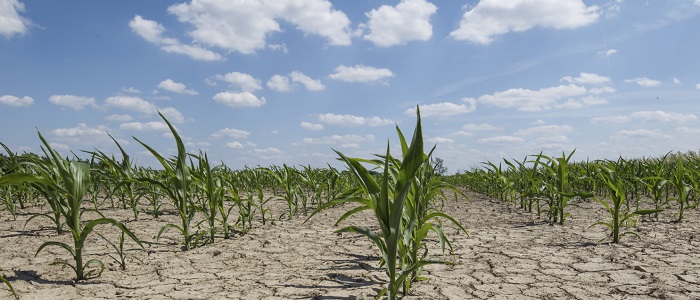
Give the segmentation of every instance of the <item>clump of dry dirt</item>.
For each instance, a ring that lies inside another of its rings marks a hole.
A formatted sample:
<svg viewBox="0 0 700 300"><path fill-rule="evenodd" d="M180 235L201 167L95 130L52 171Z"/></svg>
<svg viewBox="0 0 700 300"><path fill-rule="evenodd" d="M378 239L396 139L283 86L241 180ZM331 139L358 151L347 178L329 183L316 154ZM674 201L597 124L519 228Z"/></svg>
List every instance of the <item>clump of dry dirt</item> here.
<svg viewBox="0 0 700 300"><path fill-rule="evenodd" d="M35 251L45 241L69 241L69 235L56 236L46 220L38 218L24 226L31 213L40 212L40 208L31 208L12 220L6 211L0 211L0 273L11 282L21 299L371 299L386 285L384 270L379 268L378 252L369 240L356 234L335 234L333 224L348 207L336 207L318 214L305 224L303 214L292 220L279 220L263 226L258 220L249 233L185 252L179 250L180 237L176 231L168 231L157 242L154 235L167 222L178 223L178 217L171 214L156 219L142 212L138 221L130 221L131 211L104 209L104 215L123 221L143 242L147 251L129 250L139 260L130 260L124 272L107 256L113 253L109 245L96 235L92 235L86 250L86 258L101 258L108 267L101 277L74 283L72 269L50 264L56 260L68 260L68 254L62 248L48 247L34 258ZM441 254L437 241L431 241L431 259L455 260L456 265L429 265L423 273L429 280L416 283L412 292L405 299L649 299L700 299L700 215L697 210L688 211L685 223L673 223L671 212L661 216L661 221L640 221L634 230L643 239L625 238L619 246L600 242L607 234L602 227L587 228L605 217L598 203L582 202L570 207L571 217L564 226L551 226L530 214L476 194L470 194L471 201L446 202L445 211L461 222L471 233L467 236L447 224L446 234L450 237L455 249L455 257ZM372 215L364 212L342 224L373 225ZM112 240L119 234L109 225L96 229ZM287 204L278 201L271 203L276 216L284 213ZM4 286L0 286L0 299L10 299L10 294ZM128 242L128 248L135 249L134 242ZM86 212L85 220L95 216Z"/></svg>

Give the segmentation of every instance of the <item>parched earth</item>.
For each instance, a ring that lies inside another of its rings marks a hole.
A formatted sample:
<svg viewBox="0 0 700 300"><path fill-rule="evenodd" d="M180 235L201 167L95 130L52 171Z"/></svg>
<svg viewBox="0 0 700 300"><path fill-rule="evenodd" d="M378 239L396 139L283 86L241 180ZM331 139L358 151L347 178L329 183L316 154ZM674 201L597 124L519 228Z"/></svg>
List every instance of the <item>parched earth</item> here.
<svg viewBox="0 0 700 300"><path fill-rule="evenodd" d="M127 242L128 252L137 258L128 260L125 272L107 255L114 253L106 242L94 234L89 239L85 256L103 259L107 268L101 276L80 282L73 282L74 273L70 268L50 264L55 261L70 259L64 249L50 246L34 257L36 250L45 241L69 241L69 235L56 236L47 220L36 218L23 227L31 212L39 212L40 208L31 208L12 220L7 211L0 211L0 273L11 282L21 299L372 299L386 284L384 270L379 268L378 251L368 239L355 234L337 234L333 223L348 207L335 207L318 214L304 224L304 215L263 225L257 220L248 234L226 240L219 238L215 243L184 252L178 246L181 236L175 231L167 231L157 242L155 236L162 225L180 220L172 213L157 219L143 212L138 221L130 221L131 211L105 209L104 215L123 221L142 241L147 251L136 250L134 242ZM608 237L605 228L598 226L589 229L590 225L606 218L599 203L581 202L568 208L571 216L563 226L552 226L530 214L477 194L470 194L471 204L464 200L446 202L446 212L461 222L469 230L469 237L446 224L446 234L452 239L455 255L442 254L436 240L430 242L430 259L454 260L455 265L430 265L425 268L426 281L416 282L408 299L700 299L700 214L696 208L688 212L684 223L672 223L673 212L665 212L658 221L639 221L632 230L640 236L640 240L627 235L618 246L599 241ZM340 225L369 225L373 222L371 213L363 213L345 221ZM96 228L111 240L117 239L117 231L110 225ZM276 216L284 213L287 204L278 201L271 204ZM10 294L4 285L0 285L0 299L11 299ZM96 217L91 213L86 213L84 218Z"/></svg>

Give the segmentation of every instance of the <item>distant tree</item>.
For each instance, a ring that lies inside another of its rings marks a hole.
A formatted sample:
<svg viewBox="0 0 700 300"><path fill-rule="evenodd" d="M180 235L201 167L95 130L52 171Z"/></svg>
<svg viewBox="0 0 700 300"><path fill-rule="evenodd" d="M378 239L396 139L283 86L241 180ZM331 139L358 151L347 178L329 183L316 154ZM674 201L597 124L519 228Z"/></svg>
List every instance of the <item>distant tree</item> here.
<svg viewBox="0 0 700 300"><path fill-rule="evenodd" d="M431 158L431 164L433 165L434 169L434 173L438 175L443 176L447 175L448 170L444 165L444 160L438 157L433 157L435 158Z"/></svg>

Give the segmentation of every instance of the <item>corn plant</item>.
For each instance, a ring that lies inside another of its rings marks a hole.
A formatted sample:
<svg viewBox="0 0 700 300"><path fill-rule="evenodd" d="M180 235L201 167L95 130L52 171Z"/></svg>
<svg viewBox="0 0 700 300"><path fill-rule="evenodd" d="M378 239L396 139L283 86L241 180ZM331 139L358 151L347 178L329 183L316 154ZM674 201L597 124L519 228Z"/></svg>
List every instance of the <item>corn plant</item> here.
<svg viewBox="0 0 700 300"><path fill-rule="evenodd" d="M107 155L101 151L91 152L86 151L99 159L104 164L108 167L108 172L112 174L113 178L120 180L111 192L114 193L119 189L123 208L127 208L127 204L132 211L135 220L138 220L139 211L138 203L142 195L137 193L135 184L139 183L135 179L133 162L131 161L130 157L115 138L108 134L118 147L122 155L122 161L120 162L113 157Z"/></svg>
<svg viewBox="0 0 700 300"><path fill-rule="evenodd" d="M101 234L97 233L100 237L104 240L114 249L118 256L107 255L111 258L119 265L122 271L126 271L126 261L128 258L132 258L142 263L142 260L130 253L128 253L124 247L125 237L125 233L121 232L118 244L113 242L112 242Z"/></svg>
<svg viewBox="0 0 700 300"><path fill-rule="evenodd" d="M16 300L20 299L19 298L14 289L8 280L2 276L0 276L0 281L2 281L8 288L11 294L13 295Z"/></svg>
<svg viewBox="0 0 700 300"><path fill-rule="evenodd" d="M633 235L640 239L639 235L632 231L620 232L620 227L625 224L634 216L640 216L658 213L662 209L640 210L636 210L632 212L622 212L622 205L627 201L628 183L621 175L625 172L618 169L620 166L608 161L607 164L602 164L599 166L600 170L599 174L600 178L606 185L609 191L609 198L596 198L596 200L603 205L610 218L609 222L597 222L590 226L602 226L606 227L611 231L612 243L618 243L620 238L626 235Z"/></svg>
<svg viewBox="0 0 700 300"><path fill-rule="evenodd" d="M568 215L565 211L571 199L575 197L585 198L589 198L594 195L589 192L572 191L569 181L570 174L569 169L569 162L575 151L574 149L568 156L562 151L562 157L553 158L545 155L535 155L535 157L540 157L548 161L548 164L542 164L548 175L551 179L547 184L547 191L550 202L550 206L548 215L551 223L558 223L562 225Z"/></svg>
<svg viewBox="0 0 700 300"><path fill-rule="evenodd" d="M299 172L299 171L284 164L283 167L275 167L267 169L268 173L272 176L278 185L282 187L283 191L281 196L286 202L288 206L288 219L291 220L294 214L298 213L298 208L301 191L299 185L295 179Z"/></svg>
<svg viewBox="0 0 700 300"><path fill-rule="evenodd" d="M155 150L135 137L133 138L148 150L160 163L164 167L165 177L160 179L155 179L147 177L140 177L136 179L139 181L149 183L157 186L169 196L178 212L181 220L181 226L171 223L162 226L157 235L157 241L163 233L170 228L176 229L184 236L184 249L189 250L197 246L197 242L201 236L197 232L191 233L190 225L195 216L196 210L192 197L193 193L192 188L194 181L190 173L190 169L187 164L187 154L181 138L171 123L159 112L160 117L165 121L174 137L176 142L178 153L176 157L169 160L165 158Z"/></svg>
<svg viewBox="0 0 700 300"><path fill-rule="evenodd" d="M343 214L338 220L336 224L356 213L366 210L372 210L381 231L379 235L367 227L357 226L348 226L340 229L335 232L352 232L359 233L369 238L380 250L385 271L389 280L387 287L382 290L378 297L387 294L390 300L396 299L400 289L404 287L403 293L409 292L405 288L405 282L420 268L426 265L449 262L426 260L422 257L416 261L410 261L406 256L408 252L403 238L405 233L405 207L414 185L418 171L429 158L423 151L423 143L420 116L418 111L418 120L410 146L404 146L406 142L402 142L403 160L395 160L391 157L389 144L387 143L386 153L383 157L381 166L383 171L379 178L375 178L362 164L371 160L346 157L343 153L334 150L339 156L340 160L344 162L358 185L345 192L338 198L334 199L317 209L309 218L325 208L346 203L355 203L360 205Z"/></svg>
<svg viewBox="0 0 700 300"><path fill-rule="evenodd" d="M690 173L691 171L686 169L683 163L683 159L678 159L675 170L670 175L668 182L676 191L676 195L675 200L678 206L678 217L676 222L682 222L683 220L685 210L689 204L688 199L689 199L689 195L693 188L692 183L692 177Z"/></svg>
<svg viewBox="0 0 700 300"><path fill-rule="evenodd" d="M31 182L40 183L57 192L59 196L57 200L61 215L70 231L73 239L73 246L61 242L49 241L42 244L35 253L36 257L45 247L52 246L63 248L72 256L74 263L59 261L53 263L67 266L74 270L76 275L76 280L82 280L88 277L100 275L104 269L102 261L98 259L91 259L83 264L83 250L89 234L94 230L95 226L103 224L109 224L113 225L125 233L142 247L141 242L125 225L113 219L104 217L88 221L83 226L81 205L90 181L90 165L84 162L76 161L70 161L60 156L57 152L53 150L40 132L39 137L44 145L42 149L47 158L45 170L51 170L53 176L42 177L26 174L15 177L11 175L2 176L11 184L17 184L23 182ZM99 270L91 270L85 272L89 266L97 266Z"/></svg>

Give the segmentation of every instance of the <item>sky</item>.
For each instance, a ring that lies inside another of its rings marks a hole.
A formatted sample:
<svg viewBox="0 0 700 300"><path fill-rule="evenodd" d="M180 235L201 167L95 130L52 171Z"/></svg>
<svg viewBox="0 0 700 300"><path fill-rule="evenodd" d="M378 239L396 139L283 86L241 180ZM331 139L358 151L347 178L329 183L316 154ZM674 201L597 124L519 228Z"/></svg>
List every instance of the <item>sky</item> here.
<svg viewBox="0 0 700 300"><path fill-rule="evenodd" d="M60 153L100 150L120 156L110 133L140 165L157 167L157 162L134 137L167 155L176 153L174 140L158 111L175 125L189 152L206 151L211 159L235 168L286 164L342 167L333 149L355 158L386 152L387 142L396 156L400 154L396 125L410 138L416 122L416 106L420 109L426 147L437 146L433 156L441 158L450 173L475 168L485 161L520 160L531 154L559 155L576 150L573 160L654 157L673 151L700 150L700 0L637 1L609 0L501 0L457 1L451 0L351 1L299 0L85 1L0 0L0 140L14 151L41 153L38 129Z"/></svg>

